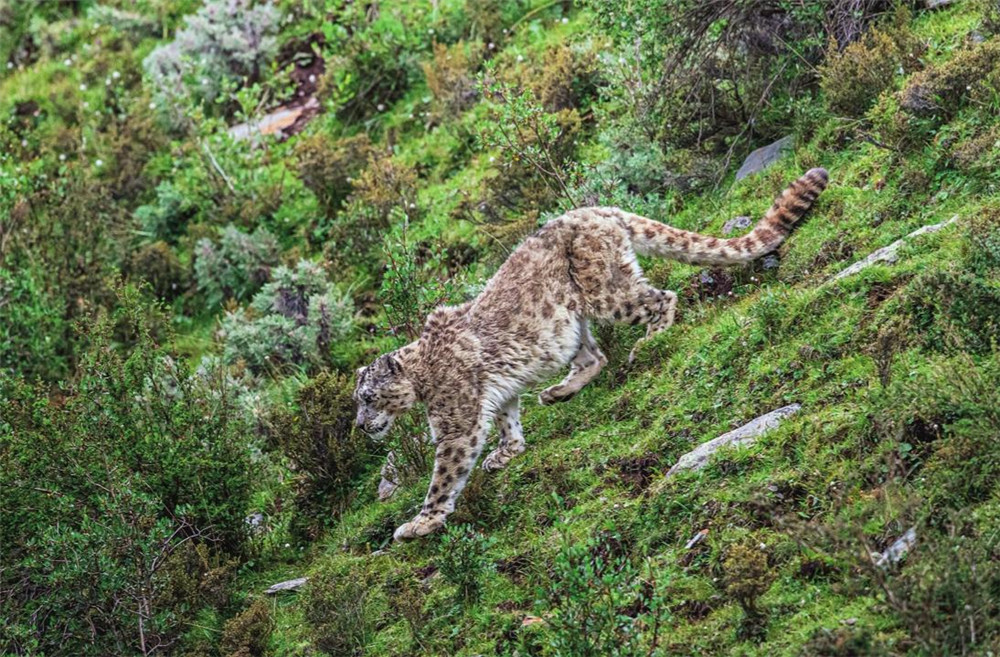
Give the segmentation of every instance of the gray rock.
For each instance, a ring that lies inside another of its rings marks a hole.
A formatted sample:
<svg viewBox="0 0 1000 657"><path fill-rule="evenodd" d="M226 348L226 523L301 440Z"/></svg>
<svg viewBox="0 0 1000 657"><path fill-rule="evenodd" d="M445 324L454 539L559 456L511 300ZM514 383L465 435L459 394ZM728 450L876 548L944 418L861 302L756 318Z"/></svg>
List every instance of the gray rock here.
<svg viewBox="0 0 1000 657"><path fill-rule="evenodd" d="M793 147L793 137L789 135L766 146L760 148L752 152L744 161L736 175L737 182L748 176L763 170L778 160L787 151Z"/></svg>
<svg viewBox="0 0 1000 657"><path fill-rule="evenodd" d="M906 241L924 234L936 232L957 221L958 216L956 215L947 221L922 227L885 247L880 248L863 259L851 265L832 277L828 282L835 281L853 275L878 262L886 262L892 265L899 260L898 251Z"/></svg>
<svg viewBox="0 0 1000 657"><path fill-rule="evenodd" d="M307 582L309 578L307 577L302 577L278 583L271 586L265 590L265 594L272 595L282 592L295 592L302 588Z"/></svg>
<svg viewBox="0 0 1000 657"><path fill-rule="evenodd" d="M738 428L700 445L695 449L682 456L678 461L668 472L666 476L669 477L681 471L691 470L698 471L707 465L711 456L723 446L741 446L748 447L754 444L761 435L774 428L784 419L800 410L801 406L797 404L791 404L761 416Z"/></svg>
<svg viewBox="0 0 1000 657"><path fill-rule="evenodd" d="M924 0L925 8L930 9L935 9L944 7L953 3L956 0Z"/></svg>
<svg viewBox="0 0 1000 657"><path fill-rule="evenodd" d="M725 222L722 229L723 235L728 235L738 229L745 229L750 227L752 223L751 217L747 216L739 216Z"/></svg>
<svg viewBox="0 0 1000 657"><path fill-rule="evenodd" d="M395 463L395 455L394 451L390 451L387 455L386 460L381 470L381 480L378 487L378 496L380 501L385 501L391 498L398 487L398 472Z"/></svg>
<svg viewBox="0 0 1000 657"><path fill-rule="evenodd" d="M777 256L773 254L769 254L763 258L762 263L763 268L769 270L778 268L780 264L780 260Z"/></svg>
<svg viewBox="0 0 1000 657"><path fill-rule="evenodd" d="M917 541L916 527L911 527L901 536L882 554L874 553L875 561L875 565L883 568L890 564L896 564L910 551Z"/></svg>

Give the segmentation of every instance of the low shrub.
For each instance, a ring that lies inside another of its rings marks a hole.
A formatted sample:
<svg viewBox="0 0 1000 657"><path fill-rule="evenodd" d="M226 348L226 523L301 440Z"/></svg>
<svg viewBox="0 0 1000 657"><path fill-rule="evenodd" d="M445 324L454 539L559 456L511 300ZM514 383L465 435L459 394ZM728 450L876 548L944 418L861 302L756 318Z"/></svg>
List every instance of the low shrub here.
<svg viewBox="0 0 1000 657"><path fill-rule="evenodd" d="M271 653L269 649L268 642L275 627L275 623L271 615L270 606L264 598L257 598L242 612L228 621L224 626L220 644L221 654L225 657L265 657Z"/></svg>
<svg viewBox="0 0 1000 657"><path fill-rule="evenodd" d="M948 352L959 349L976 354L989 353L995 344L1000 326L1000 290L988 281L966 271L940 270L919 275L903 290L902 303L903 309L922 345L929 349Z"/></svg>
<svg viewBox="0 0 1000 657"><path fill-rule="evenodd" d="M740 606L744 614L739 632L745 638L760 638L765 628L766 615L759 605L759 600L770 588L776 577L775 571L769 566L767 553L755 546L738 544L729 548L721 565L723 574L726 594Z"/></svg>
<svg viewBox="0 0 1000 657"><path fill-rule="evenodd" d="M67 326L64 320L66 310L61 299L54 298L47 289L43 278L33 268L23 268L16 272L0 266L0 306L3 310L3 319L0 323L0 379L15 374L31 379L37 377L49 380L54 380L65 373L67 364L63 351L67 347L63 340Z"/></svg>
<svg viewBox="0 0 1000 657"><path fill-rule="evenodd" d="M377 623L373 601L374 594L372 582L367 581L367 574L333 566L312 574L306 589L304 614L307 624L309 636L315 648L330 655L363 655Z"/></svg>
<svg viewBox="0 0 1000 657"><path fill-rule="evenodd" d="M956 53L948 60L940 65L932 66L910 77L898 96L901 109L914 116L921 117L932 117L936 122L945 121L952 117L982 85L994 84L995 80L990 74L1000 66L1000 39L994 38L982 43L971 45Z"/></svg>
<svg viewBox="0 0 1000 657"><path fill-rule="evenodd" d="M149 283L152 291L157 298L169 301L181 295L187 288L187 271L181 264L174 250L163 240L139 247L131 255L124 272L130 279L143 280Z"/></svg>
<svg viewBox="0 0 1000 657"><path fill-rule="evenodd" d="M153 203L141 206L133 213L135 217L145 235L154 240L162 240L174 245L183 233L187 223L197 212L196 206L180 191L172 183L164 182L156 187L156 199Z"/></svg>
<svg viewBox="0 0 1000 657"><path fill-rule="evenodd" d="M911 654L934 655L987 654L1000 628L1000 605L996 593L1000 588L1000 542L991 524L997 520L996 504L991 504L972 513L964 509L961 516L947 518L944 529L918 528L918 545L901 565L887 570L868 564L870 574L884 594L885 603L902 623L915 647Z"/></svg>
<svg viewBox="0 0 1000 657"><path fill-rule="evenodd" d="M280 25L280 12L271 2L255 3L250 0L208 0L196 13L186 18L185 26L176 33L174 40L153 50L143 62L146 74L157 91L162 105L170 111L170 118L177 126L185 126L190 119L186 115L187 100L210 103L219 98L227 86L237 85L245 80L252 82L258 79L264 67L276 53L277 45L276 34Z"/></svg>
<svg viewBox="0 0 1000 657"><path fill-rule="evenodd" d="M450 526L441 536L438 555L434 561L445 581L455 586L460 598L467 603L475 602L480 595L483 579L496 570L493 563L486 555L495 542L494 538L485 536L470 526Z"/></svg>
<svg viewBox="0 0 1000 657"><path fill-rule="evenodd" d="M475 44L467 44L461 41L450 46L440 43L434 43L432 60L421 64L428 88L434 98L433 111L438 119L454 118L475 103L480 98L476 83L475 72L480 62L479 51Z"/></svg>
<svg viewBox="0 0 1000 657"><path fill-rule="evenodd" d="M295 153L298 159L298 172L303 182L316 196L327 217L333 217L347 198L353 188L352 182L366 165L373 154L373 148L370 138L364 133L355 136L334 140L325 133L320 132L299 138L295 145ZM318 241L324 241L328 227L321 226L319 234L312 236Z"/></svg>
<svg viewBox="0 0 1000 657"><path fill-rule="evenodd" d="M195 249L194 272L198 290L203 293L209 306L217 307L228 299L244 300L249 298L270 278L271 268L278 264L281 251L276 238L265 229L259 228L249 235L232 226L226 226L217 242L204 238L198 241Z"/></svg>
<svg viewBox="0 0 1000 657"><path fill-rule="evenodd" d="M842 48L833 40L829 43L825 60L819 69L821 86L831 109L846 116L861 117L882 93L893 88L897 72L910 73L920 68L920 59L925 47L910 30L911 13L901 4L891 24L883 28L874 27L868 30L856 41Z"/></svg>
<svg viewBox="0 0 1000 657"><path fill-rule="evenodd" d="M272 417L269 424L277 443L295 465L296 473L295 515L291 524L292 533L306 539L314 539L328 522L335 519L351 499L356 479L370 462L372 444L365 434L354 427L355 407L352 397L353 381L342 374L322 373L301 388L296 395L296 410L281 410Z"/></svg>
<svg viewBox="0 0 1000 657"><path fill-rule="evenodd" d="M978 213L967 218L964 223L964 231L962 248L963 260L973 274L986 278L992 276L1000 269L1000 207L994 206L987 206Z"/></svg>
<svg viewBox="0 0 1000 657"><path fill-rule="evenodd" d="M331 18L327 46L336 54L327 61L326 70L319 83L319 96L332 104L339 117L348 122L359 122L383 111L402 96L419 74L418 55L429 47L427 42L399 7L382 7L379 11L369 12L368 7L358 3L344 3Z"/></svg>
<svg viewBox="0 0 1000 657"><path fill-rule="evenodd" d="M65 384L53 398L47 386L33 387L8 378L0 379L0 435L5 465L0 474L6 509L0 516L0 532L4 537L4 567L0 572L0 614L6 619L0 631L0 650L19 654L27 641L36 653L85 655L142 654L154 646L170 644L197 610L220 596L199 586L194 598L176 594L192 588L176 578L187 576L174 557L187 546L211 545L221 562L244 554L245 518L254 471L247 446L248 423L224 387L204 383L166 353L151 333L158 310L143 301L134 288L118 287L119 311L90 323L86 337L89 347L72 384ZM127 349L118 335L130 336Z"/></svg>
<svg viewBox="0 0 1000 657"><path fill-rule="evenodd" d="M645 573L629 559L619 537L614 532L600 531L584 540L575 540L565 537L552 565L552 575L539 597L537 613L547 620L546 637L554 655L565 657L630 657L654 653L669 615L652 569Z"/></svg>
<svg viewBox="0 0 1000 657"><path fill-rule="evenodd" d="M272 372L284 365L301 366L317 365L328 358L331 345L347 336L353 328L353 305L349 297L340 293L327 279L325 272L319 266L307 261L300 261L294 270L283 266L274 270L270 281L254 297L248 309L240 309L227 313L222 322L224 346L223 359L231 364L241 361L254 373Z"/></svg>

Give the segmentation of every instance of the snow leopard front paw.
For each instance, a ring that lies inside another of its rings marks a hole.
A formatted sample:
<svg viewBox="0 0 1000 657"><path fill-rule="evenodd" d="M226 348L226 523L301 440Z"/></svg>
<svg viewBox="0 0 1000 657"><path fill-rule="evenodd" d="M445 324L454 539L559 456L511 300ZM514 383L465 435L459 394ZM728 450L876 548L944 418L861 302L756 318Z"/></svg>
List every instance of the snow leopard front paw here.
<svg viewBox="0 0 1000 657"><path fill-rule="evenodd" d="M444 526L444 522L443 518L433 518L427 515L419 514L412 520L398 527L394 533L394 540L398 542L406 541L422 537L432 533Z"/></svg>
<svg viewBox="0 0 1000 657"><path fill-rule="evenodd" d="M481 467L484 471L491 472L503 469L508 465L513 458L524 451L523 445L518 449L509 447L499 448L489 453L483 460Z"/></svg>
<svg viewBox="0 0 1000 657"><path fill-rule="evenodd" d="M575 396L576 392L567 392L562 385L556 385L542 391L539 395L538 400L541 405L550 405L570 400Z"/></svg>

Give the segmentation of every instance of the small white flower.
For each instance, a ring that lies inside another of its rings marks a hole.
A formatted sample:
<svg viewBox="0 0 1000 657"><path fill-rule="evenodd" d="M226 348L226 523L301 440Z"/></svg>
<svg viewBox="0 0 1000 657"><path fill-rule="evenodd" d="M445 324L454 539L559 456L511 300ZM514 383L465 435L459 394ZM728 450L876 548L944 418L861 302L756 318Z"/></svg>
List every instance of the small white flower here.
<svg viewBox="0 0 1000 657"><path fill-rule="evenodd" d="M380 102L377 106L377 111L381 112L385 110L385 105L381 103Z"/></svg>
<svg viewBox="0 0 1000 657"><path fill-rule="evenodd" d="M66 159L66 155L64 154L60 154L59 156L59 160L61 161L65 161Z"/></svg>
<svg viewBox="0 0 1000 657"><path fill-rule="evenodd" d="M95 160L95 165L96 167L100 167L103 166L103 160L99 159Z"/></svg>
<svg viewBox="0 0 1000 657"><path fill-rule="evenodd" d="M22 139L21 143L22 147L26 147L28 146L28 142L26 139Z"/></svg>
<svg viewBox="0 0 1000 657"><path fill-rule="evenodd" d="M71 60L67 58L63 61L64 66L68 67L72 66L72 60ZM8 63L8 68L12 67L12 63Z"/></svg>
<svg viewBox="0 0 1000 657"><path fill-rule="evenodd" d="M82 105L84 109L89 109L89 103L88 101L84 101Z"/></svg>
<svg viewBox="0 0 1000 657"><path fill-rule="evenodd" d="M495 49L495 45L493 42L489 42L487 47L488 47L489 50L491 50Z"/></svg>
<svg viewBox="0 0 1000 657"><path fill-rule="evenodd" d="M209 81L207 78L203 78L202 80L201 78L201 85L203 86L207 86L209 85Z"/></svg>
<svg viewBox="0 0 1000 657"><path fill-rule="evenodd" d="M563 17L560 21L564 24L568 24L569 20L568 17Z"/></svg>
<svg viewBox="0 0 1000 657"><path fill-rule="evenodd" d="M7 64L7 69L13 69L14 67L14 66L13 62L8 61Z"/></svg>
<svg viewBox="0 0 1000 657"><path fill-rule="evenodd" d="M490 156L489 158L489 162L492 163L496 162L495 161L495 157L494 156Z"/></svg>
<svg viewBox="0 0 1000 657"><path fill-rule="evenodd" d="M435 32L436 31L432 28L429 28L428 30L428 34L434 34Z"/></svg>
<svg viewBox="0 0 1000 657"><path fill-rule="evenodd" d="M316 81L316 77L314 74L310 74L308 78L308 81L311 83L315 83Z"/></svg>
<svg viewBox="0 0 1000 657"><path fill-rule="evenodd" d="M111 84L111 80L110 78L106 78L105 84L106 86L110 86Z"/></svg>
<svg viewBox="0 0 1000 657"><path fill-rule="evenodd" d="M79 89L81 91L86 91L87 89L87 85L85 84L80 84Z"/></svg>
<svg viewBox="0 0 1000 657"><path fill-rule="evenodd" d="M416 208L416 204L411 202L409 205L409 209L414 209Z"/></svg>
<svg viewBox="0 0 1000 657"><path fill-rule="evenodd" d="M289 543L285 543L284 546L285 548L289 548L290 546L290 544Z"/></svg>
<svg viewBox="0 0 1000 657"><path fill-rule="evenodd" d="M121 75L118 71L113 71L112 74L112 78L114 79L118 79L122 76Z"/></svg>
<svg viewBox="0 0 1000 657"><path fill-rule="evenodd" d="M149 109L151 110L155 110L156 108L156 103L154 102L150 102L149 105Z"/></svg>
<svg viewBox="0 0 1000 657"><path fill-rule="evenodd" d="M517 59L517 62L523 62L524 60L524 56L519 54L516 59Z"/></svg>

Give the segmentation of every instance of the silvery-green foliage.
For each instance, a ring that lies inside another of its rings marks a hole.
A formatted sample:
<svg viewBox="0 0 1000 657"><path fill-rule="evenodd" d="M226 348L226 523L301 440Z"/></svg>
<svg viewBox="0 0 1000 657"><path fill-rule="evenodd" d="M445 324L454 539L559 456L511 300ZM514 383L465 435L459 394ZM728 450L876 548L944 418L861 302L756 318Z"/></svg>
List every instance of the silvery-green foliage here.
<svg viewBox="0 0 1000 657"><path fill-rule="evenodd" d="M136 38L155 36L160 26L157 21L136 12L126 11L109 6L100 4L89 7L87 15L94 23L102 25L109 25L116 30Z"/></svg>
<svg viewBox="0 0 1000 657"><path fill-rule="evenodd" d="M223 358L228 364L242 361L255 373L271 370L286 364L309 365L320 363L332 344L347 336L353 327L353 305L349 297L341 293L328 281L325 273L318 265L301 260L295 268L279 267L274 270L271 280L254 297L249 310L240 309L227 314L222 323L225 339Z"/></svg>
<svg viewBox="0 0 1000 657"><path fill-rule="evenodd" d="M270 277L272 267L278 263L280 258L280 246L273 234L260 227L251 234L245 233L230 225L226 227L217 243L207 238L199 240L195 249L194 271L198 289L204 294L209 305L215 307L228 298L243 300L250 298Z"/></svg>
<svg viewBox="0 0 1000 657"><path fill-rule="evenodd" d="M253 80L259 77L262 68L271 60L277 49L276 35L281 17L279 10L269 2L254 5L253 0L208 0L196 13L186 18L186 26L177 32L173 41L153 50L143 63L146 73L162 98L176 109L177 101L186 99L214 101L226 85L245 79Z"/></svg>

